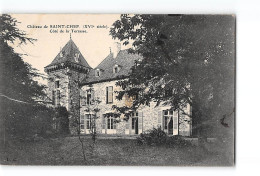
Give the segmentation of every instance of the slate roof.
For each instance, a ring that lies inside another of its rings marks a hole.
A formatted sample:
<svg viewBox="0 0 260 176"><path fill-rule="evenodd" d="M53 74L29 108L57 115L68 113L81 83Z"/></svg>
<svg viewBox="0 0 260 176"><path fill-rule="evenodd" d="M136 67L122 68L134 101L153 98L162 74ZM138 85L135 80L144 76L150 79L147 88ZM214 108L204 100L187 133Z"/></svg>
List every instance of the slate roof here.
<svg viewBox="0 0 260 176"><path fill-rule="evenodd" d="M91 68L81 53L76 45L73 41L71 38L58 54L50 64L45 67L47 67L58 64L68 62L72 63L89 68ZM75 54L79 54L78 62L76 62L75 58ZM61 55L60 53L62 53L62 57Z"/></svg>
<svg viewBox="0 0 260 176"><path fill-rule="evenodd" d="M96 68L91 70L87 77L83 80L82 84L90 84L94 83L107 81L112 80L120 79L125 77L130 74L131 68L134 64L136 59L137 60L141 59L143 58L139 55L135 54L131 54L126 50L121 50L116 57L117 58L113 58L113 56L111 52ZM113 73L113 69L115 65L118 65L120 68L119 72L115 73ZM95 73L97 69L100 69L100 75L99 77L95 75Z"/></svg>

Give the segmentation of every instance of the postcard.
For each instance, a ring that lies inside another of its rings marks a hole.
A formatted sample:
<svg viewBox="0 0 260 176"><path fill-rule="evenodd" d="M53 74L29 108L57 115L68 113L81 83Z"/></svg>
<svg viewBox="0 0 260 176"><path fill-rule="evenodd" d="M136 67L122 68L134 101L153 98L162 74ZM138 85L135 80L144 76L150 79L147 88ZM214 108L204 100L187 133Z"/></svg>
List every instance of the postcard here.
<svg viewBox="0 0 260 176"><path fill-rule="evenodd" d="M236 16L231 15L141 14L1 14L0 19L0 50L0 63L1 77L0 82L1 150L1 165L65 165L106 166L235 166L235 60Z"/></svg>

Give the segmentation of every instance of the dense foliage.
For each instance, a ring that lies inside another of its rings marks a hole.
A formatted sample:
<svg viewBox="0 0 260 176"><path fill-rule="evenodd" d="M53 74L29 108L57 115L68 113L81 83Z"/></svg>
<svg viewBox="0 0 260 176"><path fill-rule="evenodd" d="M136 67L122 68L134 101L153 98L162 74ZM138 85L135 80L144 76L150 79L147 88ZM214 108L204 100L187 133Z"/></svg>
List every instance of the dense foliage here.
<svg viewBox="0 0 260 176"><path fill-rule="evenodd" d="M235 58L235 16L225 15L126 15L121 15L121 19L115 22L110 32L113 37L122 41L126 45L130 44L133 48L128 51L142 55L143 59L136 62L136 65L132 68L132 72L127 80L119 81L118 84L123 90L118 92L117 99L122 99L124 95L133 96L139 95L137 99L133 102L133 106L129 109L136 109L142 104L148 105L152 102L156 102L157 105L162 104L167 104L180 111L184 109L187 103L191 105L193 109L192 119L195 131L197 128L198 135L209 134L218 134L213 130L222 131L226 127L231 127L233 123L227 123L227 119L233 121L234 103ZM116 107L121 112L126 112L130 107Z"/></svg>
<svg viewBox="0 0 260 176"><path fill-rule="evenodd" d="M9 15L4 14L0 16L0 82L0 105L1 109L0 113L1 127L1 139L6 139L9 137L20 137L22 138L36 134L44 134L49 130L51 130L52 116L54 111L50 108L46 107L42 102L45 95L44 90L45 86L39 84L35 79L36 77L40 76L34 68L23 60L22 55L15 52L12 46L14 46L18 41L19 45L28 43L32 43L35 39L28 38L25 33L17 28L17 21Z"/></svg>
<svg viewBox="0 0 260 176"><path fill-rule="evenodd" d="M56 107L55 110L54 117L55 123L55 127L56 131L58 134L62 134L66 135L70 133L69 128L69 113L66 108L67 107Z"/></svg>
<svg viewBox="0 0 260 176"><path fill-rule="evenodd" d="M160 127L158 128L154 128L144 133L141 133L137 138L137 144L141 145L145 145L156 146L165 145L173 147L184 147L191 146L192 144L191 142L185 139L181 136L168 136Z"/></svg>

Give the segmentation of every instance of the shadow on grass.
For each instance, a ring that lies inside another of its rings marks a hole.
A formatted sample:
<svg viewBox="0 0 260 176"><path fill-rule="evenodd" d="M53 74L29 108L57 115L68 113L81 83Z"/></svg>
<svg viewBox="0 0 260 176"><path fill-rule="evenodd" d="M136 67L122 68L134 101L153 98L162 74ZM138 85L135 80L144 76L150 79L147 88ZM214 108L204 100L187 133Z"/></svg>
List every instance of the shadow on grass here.
<svg viewBox="0 0 260 176"><path fill-rule="evenodd" d="M165 145L159 146L138 145L136 140L132 139L98 139L94 151L90 150L91 139L87 136L83 136L87 160L86 162L83 159L80 143L76 137L67 137L51 139L52 138L37 140L39 141L16 141L14 140L6 142L4 146L1 147L1 164L8 165L102 165L135 166L139 165L146 166L144 165L159 166L233 166L233 153L225 150L225 144L220 143L220 144L213 143L208 146L210 150L206 152L197 146L175 147Z"/></svg>

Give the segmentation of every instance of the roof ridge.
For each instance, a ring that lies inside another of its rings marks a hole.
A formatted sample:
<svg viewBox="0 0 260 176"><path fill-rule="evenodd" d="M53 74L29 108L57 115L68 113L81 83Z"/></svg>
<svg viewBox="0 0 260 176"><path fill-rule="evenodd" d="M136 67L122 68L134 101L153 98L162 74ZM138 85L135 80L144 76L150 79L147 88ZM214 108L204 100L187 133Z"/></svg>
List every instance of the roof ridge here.
<svg viewBox="0 0 260 176"><path fill-rule="evenodd" d="M112 55L111 51L101 62L93 69L97 69L99 65L100 66L110 55ZM125 50L121 50L117 53L119 54L121 52L129 50L130 49L123 49ZM116 59L115 57L114 59ZM129 54L129 53L128 52L128 54ZM118 58L118 55L117 56Z"/></svg>

